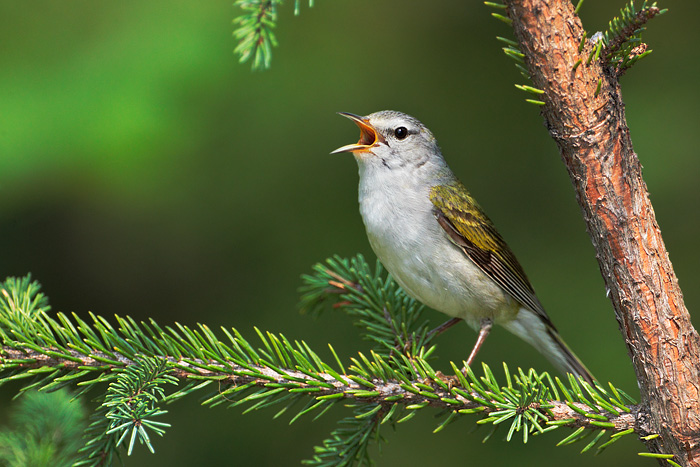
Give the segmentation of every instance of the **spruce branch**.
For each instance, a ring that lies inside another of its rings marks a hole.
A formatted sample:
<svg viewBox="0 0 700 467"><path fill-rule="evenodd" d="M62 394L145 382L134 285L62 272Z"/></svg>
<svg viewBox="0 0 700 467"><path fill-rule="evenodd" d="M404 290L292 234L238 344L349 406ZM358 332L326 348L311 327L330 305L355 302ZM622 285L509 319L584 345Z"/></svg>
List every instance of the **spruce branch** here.
<svg viewBox="0 0 700 467"><path fill-rule="evenodd" d="M320 372L309 374L304 371L279 368L275 371L271 365L258 364L240 365L232 363L217 371L208 369L219 364L214 361L202 362L192 365L167 359L162 361L170 368L167 379L159 382L175 383L171 378L186 382L193 380L217 382L217 394L207 404L231 401L224 386L239 391L243 388L277 388L286 387L309 395L318 400L350 399L374 404L391 405L399 399L405 405L419 405L440 409L478 410L486 415L500 408L504 401L502 392L489 368L484 365L485 376L478 378L472 372L471 383L452 384L459 377L455 374L449 378L430 369L425 360L417 359L423 371L417 370L413 380L377 378L373 373L379 373L378 367L372 364L355 367L356 371L344 375ZM611 414L606 419L611 421L617 430L633 428L635 405L624 405L635 402L616 388L618 396L598 388L589 391L603 391L604 397L597 392L593 403L581 387L574 389L554 377L553 383L534 386L534 392L545 387L551 392L554 384L565 397L563 401L551 400L551 421L573 420L568 424L572 427L595 428L588 416L592 411ZM10 363L21 360L23 369L28 370L50 367L75 368L76 361L46 355L50 350L37 351L3 348L3 361ZM100 372L105 369L101 361L82 355L80 368ZM133 398L123 390L108 399L107 407L117 406L126 399L133 403ZM140 373L142 362L123 359L123 366L131 373ZM519 399L522 407L539 408L541 403ZM117 378L119 386L129 386L128 379ZM181 395L176 393L167 397L166 401L178 399ZM373 353L375 363L382 360ZM531 394L538 401L545 399ZM11 379L3 379L2 383L8 383ZM613 399L614 406L605 399ZM517 391L518 398L525 394ZM472 387L477 388L475 392L469 392ZM155 397L147 395L149 402ZM515 390L512 384L507 391ZM248 398L247 403L256 398ZM534 381L531 377L524 380Z"/></svg>
<svg viewBox="0 0 700 467"><path fill-rule="evenodd" d="M644 1L640 10L635 11L634 0L630 1L620 12L620 17L615 17L610 21L608 30L604 34L605 49L603 53L603 62L613 67L618 77L639 60L652 52L643 42L641 35L645 28L644 24L656 16L664 13L668 10L660 10L655 1L651 6L647 6L647 0Z"/></svg>
<svg viewBox="0 0 700 467"><path fill-rule="evenodd" d="M659 9L655 1L650 7L645 0L639 10L635 9L634 0L630 0L620 11L620 17L614 17L609 23L609 28L604 32L597 32L589 38L585 30L581 36L578 48L579 55L583 52L585 45L589 45L589 52L585 60L586 67L590 65L592 61L601 59L604 65L611 68L614 75L618 78L624 74L632 65L652 52L642 40L642 33L645 29L645 24L656 16L666 13L667 9ZM516 66L524 78L531 80L530 72L525 65L525 55L521 50L518 42L497 35L497 40L505 44L503 51L508 57L514 60ZM545 105L545 101L541 100L546 91L532 86L515 84L516 88L534 95L537 99L525 99L526 102L539 106ZM506 4L485 1L484 5L501 11L506 10ZM584 62L584 58L579 58L571 66L572 73ZM511 26L511 20L498 13L491 14ZM594 97L598 96L602 88L602 77L598 80ZM584 1L580 0L573 11L577 14Z"/></svg>
<svg viewBox="0 0 700 467"><path fill-rule="evenodd" d="M361 405L355 408L353 415L338 422L339 427L331 433L330 438L324 440L322 446L314 446L314 456L310 459L302 461L302 465L323 466L330 466L371 465L372 463L368 449L371 439L381 440L378 429L385 419L383 407L379 405L371 406ZM398 407L396 402L391 408Z"/></svg>
<svg viewBox="0 0 700 467"><path fill-rule="evenodd" d="M315 264L311 275L302 275L303 284L299 289L301 294L300 305L301 311L316 314L321 313L331 300L333 310L341 310L353 318L355 325L363 330L362 337L377 344L374 350L383 355L399 352L415 352L422 347L427 347L435 335L430 329L429 323L421 317L425 307L414 299L405 294L391 276L385 273L380 262L376 262L373 272L361 254L354 258L344 259L337 256L327 259L325 264ZM425 351L429 356L435 349L431 347Z"/></svg>
<svg viewBox="0 0 700 467"><path fill-rule="evenodd" d="M423 408L439 411L441 421L434 431L440 431L458 417L475 413L481 417L476 423L508 427L508 441L518 433L525 443L530 437L566 426L577 429L561 443L580 441L593 431L598 450L639 429L637 404L613 385L606 389L571 378L566 382L532 370L512 374L504 364L505 385L500 383L486 364L478 377L470 368L465 375L454 363L450 375L434 370L427 360L436 348L416 344L432 337L419 317L422 307L411 300L379 266L373 272L360 255L349 260L336 257L314 268L314 274L305 277L303 307L337 306L359 320L367 337L374 332L378 350L352 358L346 368L330 346L335 363L327 363L305 343L255 329L260 343L250 343L236 330L221 329L223 340L202 323L193 329L178 324L162 327L152 320L139 323L128 317L116 317L116 328L103 318L91 314L91 322L60 313L49 316L47 301L31 278L9 279L0 287L0 385L20 380L26 383L20 392L31 388L47 391L70 385L82 393L107 386L85 435L86 442L78 465L100 465L105 459L118 459L122 443L130 454L137 440L153 450L149 433L162 435L167 423L152 420L166 413L158 407L206 389L204 406L247 406L246 412L281 405L280 415L298 401L307 402L290 420L313 413L317 418L339 403L348 405L356 411L316 449L309 465L346 465L366 461L368 443L381 439L381 426L405 423ZM404 338L412 344L395 348ZM166 387L176 384L175 391L166 394Z"/></svg>
<svg viewBox="0 0 700 467"><path fill-rule="evenodd" d="M106 416L110 409L104 405L100 405L90 416L90 424L83 434L84 444L78 451L80 458L72 465L79 466L97 467L115 465L117 460L121 460L120 451L117 444L118 438L108 433L110 426L111 420Z"/></svg>
<svg viewBox="0 0 700 467"><path fill-rule="evenodd" d="M282 0L237 0L234 5L242 10L242 14L232 21L237 26L232 35L239 41L234 51L239 57L239 64L252 59L252 70L258 70L267 69L271 66L272 48L279 45L273 31L277 24L277 8L282 5ZM297 16L300 12L300 0L295 0L293 13ZM313 7L313 0L309 0L309 7Z"/></svg>
<svg viewBox="0 0 700 467"><path fill-rule="evenodd" d="M116 380L111 383L104 398L103 406L110 409L104 416L110 423L106 434L118 437L116 444L117 448L130 432L128 454L131 454L136 440L147 445L150 451L154 452L148 433L150 431L161 436L165 433L163 429L171 425L151 420L168 412L159 408L156 404L165 398L164 384L177 384L177 379L169 374L165 359L157 358L137 358L133 365L128 366L123 373L118 374Z"/></svg>
<svg viewBox="0 0 700 467"><path fill-rule="evenodd" d="M28 466L71 465L77 458L76 454L82 445L81 437L86 424L86 409L80 402L72 399L72 395L67 391L60 391L44 394L35 391L26 394L11 408L8 426L0 431L0 466Z"/></svg>
<svg viewBox="0 0 700 467"><path fill-rule="evenodd" d="M401 373L388 370L389 364L375 353L371 360L361 355L347 374L294 370L262 364L239 365L231 363L217 371L210 369L220 364L216 361L193 362L157 360L165 364L158 372L169 366L168 376L184 383L196 381L196 386L190 385L162 399L169 403L216 382L216 390L203 404L212 406L223 404L234 406L249 404L254 411L285 400L291 395L309 397L313 404L302 410L297 416L319 410L335 403L353 401L364 415L368 408L385 417L389 411L396 422L420 409L431 408L453 415L480 414L484 417L477 423L501 423L514 417L526 418L533 423L523 440L535 432L543 433L555 427L565 426L597 431L604 429L631 433L637 423L638 409L633 400L618 388L605 390L601 387L594 388L572 378L567 385L545 373L539 374L532 370L511 376L505 366L508 384L504 386L499 385L489 367L483 364L484 375L479 377L470 371L467 380L455 366L455 375L447 376L435 371L422 358L415 358L416 369L404 367L404 372L416 371L408 379ZM3 348L3 362L10 364L20 361L25 371L50 367L77 368L75 358L80 358L82 371L103 372L103 362L75 352L72 360L46 354L52 350L22 350ZM131 409L135 399L122 393L107 398L104 407L122 407L126 401ZM116 410L101 414L107 421L107 433L116 426L110 420L132 420L146 417L123 416ZM139 374L141 362L121 359L128 373ZM134 424L122 427L121 434L134 433ZM150 395L146 398L152 413L162 414L149 404L156 399ZM510 427L515 431L521 431L517 425L525 425L521 419ZM452 419L447 419L436 430L442 429ZM117 385L129 386L123 382L117 376ZM112 441L113 450L120 444ZM377 377L382 372L387 379ZM562 395L562 400L550 399Z"/></svg>

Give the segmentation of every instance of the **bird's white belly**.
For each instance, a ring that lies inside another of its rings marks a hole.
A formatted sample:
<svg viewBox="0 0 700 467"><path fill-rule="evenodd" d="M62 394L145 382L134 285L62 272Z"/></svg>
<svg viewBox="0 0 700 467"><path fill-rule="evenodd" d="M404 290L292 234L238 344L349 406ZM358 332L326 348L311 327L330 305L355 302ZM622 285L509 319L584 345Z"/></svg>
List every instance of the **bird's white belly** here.
<svg viewBox="0 0 700 467"><path fill-rule="evenodd" d="M434 217L431 204L426 193L425 200L403 200L399 207L388 197L381 200L361 199L361 210L371 246L382 263L407 293L429 307L453 317L462 318L474 328L479 330L481 319L490 318L502 323L514 319L519 309L518 304L472 262L462 250L451 242Z"/></svg>

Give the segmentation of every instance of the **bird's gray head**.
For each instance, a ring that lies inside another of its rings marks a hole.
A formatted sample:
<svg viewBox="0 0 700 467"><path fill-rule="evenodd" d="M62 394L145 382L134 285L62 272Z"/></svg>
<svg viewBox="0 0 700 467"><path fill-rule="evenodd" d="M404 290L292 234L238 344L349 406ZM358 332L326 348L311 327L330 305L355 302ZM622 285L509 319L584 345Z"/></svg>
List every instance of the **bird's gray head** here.
<svg viewBox="0 0 700 467"><path fill-rule="evenodd" d="M335 150L331 153L352 152L361 167L390 170L404 167L411 168L421 167L427 164L431 166L444 164L437 142L431 132L418 120L411 116L397 111L386 110L373 113L364 117L344 112L339 113L352 120L357 124L361 131L360 139L357 143L344 146Z"/></svg>

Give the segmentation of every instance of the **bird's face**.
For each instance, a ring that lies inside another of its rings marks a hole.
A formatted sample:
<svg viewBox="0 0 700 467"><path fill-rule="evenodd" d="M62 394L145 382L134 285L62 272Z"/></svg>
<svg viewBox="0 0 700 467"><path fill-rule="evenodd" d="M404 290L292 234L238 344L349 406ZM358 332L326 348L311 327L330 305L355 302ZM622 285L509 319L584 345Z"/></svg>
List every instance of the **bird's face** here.
<svg viewBox="0 0 700 467"><path fill-rule="evenodd" d="M418 120L408 115L394 111L381 111L363 117L348 113L339 113L354 121L360 129L361 133L359 141L354 144L347 145L337 149L331 153L352 152L359 164L377 168L379 170L391 170L404 167L419 167L434 159L441 157L436 141L431 132Z"/></svg>

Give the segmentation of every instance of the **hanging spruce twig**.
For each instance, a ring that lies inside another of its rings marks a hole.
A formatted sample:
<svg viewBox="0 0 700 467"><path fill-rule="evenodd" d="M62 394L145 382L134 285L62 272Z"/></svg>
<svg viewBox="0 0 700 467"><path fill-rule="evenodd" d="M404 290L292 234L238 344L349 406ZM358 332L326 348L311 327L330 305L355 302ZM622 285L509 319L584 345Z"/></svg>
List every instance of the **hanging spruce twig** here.
<svg viewBox="0 0 700 467"><path fill-rule="evenodd" d="M277 24L277 9L283 4L282 0L237 0L233 5L240 9L243 13L234 19L233 23L237 26L233 33L238 42L234 52L239 55L239 62L243 63L252 60L251 65L252 70L261 70L270 68L272 57L272 49L279 44L273 31ZM294 7L294 15L300 15L300 0L295 0ZM309 0L309 7L313 7L315 1Z"/></svg>

